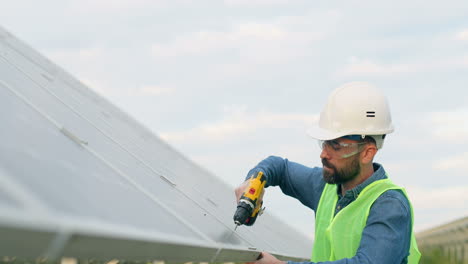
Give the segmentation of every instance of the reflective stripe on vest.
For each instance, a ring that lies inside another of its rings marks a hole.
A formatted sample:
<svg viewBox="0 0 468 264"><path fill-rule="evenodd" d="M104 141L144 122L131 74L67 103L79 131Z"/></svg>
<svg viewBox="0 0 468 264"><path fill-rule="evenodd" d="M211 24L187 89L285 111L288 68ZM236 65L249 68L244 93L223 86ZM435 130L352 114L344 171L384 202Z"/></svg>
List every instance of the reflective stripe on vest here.
<svg viewBox="0 0 468 264"><path fill-rule="evenodd" d="M356 200L351 203L334 216L336 205L338 200L337 189L337 185L333 184L326 184L318 205L315 226L315 238L311 261L315 262L324 261L331 261L346 258L352 258L356 253L359 246L363 230L366 224L369 212L372 205L381 194L388 190L400 190L407 197L405 190L392 183L389 179L384 179L373 182L364 188ZM419 262L420 255L413 231L411 235L410 253L408 260L408 264L414 264ZM413 224L413 210L410 202L411 214L411 219Z"/></svg>

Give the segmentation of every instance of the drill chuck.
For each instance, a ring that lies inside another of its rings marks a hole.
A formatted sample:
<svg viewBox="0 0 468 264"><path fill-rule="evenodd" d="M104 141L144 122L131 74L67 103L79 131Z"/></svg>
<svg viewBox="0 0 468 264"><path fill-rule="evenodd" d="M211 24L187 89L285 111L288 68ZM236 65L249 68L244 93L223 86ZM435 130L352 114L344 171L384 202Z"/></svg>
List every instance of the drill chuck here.
<svg viewBox="0 0 468 264"><path fill-rule="evenodd" d="M249 222L249 218L251 215L253 210L251 206L245 202L244 201L240 201L237 207L237 209L234 216L234 221L236 225L248 224Z"/></svg>

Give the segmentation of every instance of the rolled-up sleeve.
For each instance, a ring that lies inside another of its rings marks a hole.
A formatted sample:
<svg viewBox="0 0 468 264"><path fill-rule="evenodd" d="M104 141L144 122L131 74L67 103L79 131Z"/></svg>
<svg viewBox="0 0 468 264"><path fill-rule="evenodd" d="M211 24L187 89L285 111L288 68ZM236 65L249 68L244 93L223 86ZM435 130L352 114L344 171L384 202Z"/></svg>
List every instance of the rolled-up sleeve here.
<svg viewBox="0 0 468 264"><path fill-rule="evenodd" d="M274 156L270 156L262 161L247 174L247 179L261 170L266 175L267 181L266 186L279 186L284 194L296 198L304 205L316 211L320 197L323 191L325 184L322 177L322 168L317 167L311 168L298 163L289 161L290 160Z"/></svg>

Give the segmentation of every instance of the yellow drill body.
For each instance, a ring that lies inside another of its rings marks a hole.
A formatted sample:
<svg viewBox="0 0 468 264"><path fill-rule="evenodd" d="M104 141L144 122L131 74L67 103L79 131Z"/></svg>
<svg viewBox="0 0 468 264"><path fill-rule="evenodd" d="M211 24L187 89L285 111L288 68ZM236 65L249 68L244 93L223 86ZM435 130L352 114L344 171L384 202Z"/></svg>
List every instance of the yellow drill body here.
<svg viewBox="0 0 468 264"><path fill-rule="evenodd" d="M262 209L263 201L260 201L260 197L262 193L266 183L266 178L262 171L257 173L257 174L252 176L249 180L249 184L240 198L236 211L234 215L234 221L237 226L244 224L249 226L253 225L261 209Z"/></svg>

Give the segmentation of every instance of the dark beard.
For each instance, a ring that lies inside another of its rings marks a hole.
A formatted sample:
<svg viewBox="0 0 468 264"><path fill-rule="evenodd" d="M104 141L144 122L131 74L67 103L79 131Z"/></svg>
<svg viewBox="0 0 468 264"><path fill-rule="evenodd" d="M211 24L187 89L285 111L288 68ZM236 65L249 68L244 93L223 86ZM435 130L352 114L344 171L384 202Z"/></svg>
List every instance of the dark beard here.
<svg viewBox="0 0 468 264"><path fill-rule="evenodd" d="M358 157L353 157L353 158L350 164L344 168L340 170L337 170L336 167L328 163L327 159L322 159L322 164L327 167L332 169L334 171L333 172L323 169L323 177L324 181L330 184L341 184L352 180L356 178L359 174L361 169L359 164Z"/></svg>

